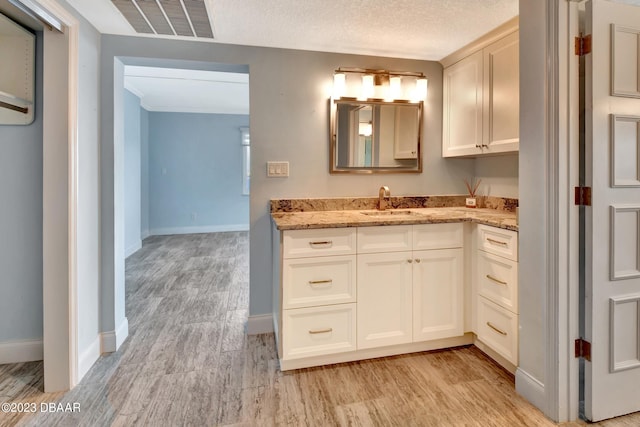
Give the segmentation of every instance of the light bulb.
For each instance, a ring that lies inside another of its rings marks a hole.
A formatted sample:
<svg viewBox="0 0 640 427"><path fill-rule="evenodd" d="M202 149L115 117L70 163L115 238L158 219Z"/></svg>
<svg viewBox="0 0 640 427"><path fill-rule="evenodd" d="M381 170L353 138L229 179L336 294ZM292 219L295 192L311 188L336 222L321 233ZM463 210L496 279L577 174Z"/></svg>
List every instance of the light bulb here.
<svg viewBox="0 0 640 427"><path fill-rule="evenodd" d="M336 99L340 99L345 94L346 84L346 74L338 72L334 74L333 85L333 97Z"/></svg>
<svg viewBox="0 0 640 427"><path fill-rule="evenodd" d="M373 97L375 91L374 80L374 76L372 75L363 75L362 78L362 92L361 99L365 100Z"/></svg>
<svg viewBox="0 0 640 427"><path fill-rule="evenodd" d="M401 99L402 95L401 78L400 76L392 76L394 77L390 77L389 82L390 87L389 88L389 97L391 100L396 99Z"/></svg>
<svg viewBox="0 0 640 427"><path fill-rule="evenodd" d="M422 77L417 79L416 82L415 97L415 101L426 99L427 95L428 82L426 78Z"/></svg>

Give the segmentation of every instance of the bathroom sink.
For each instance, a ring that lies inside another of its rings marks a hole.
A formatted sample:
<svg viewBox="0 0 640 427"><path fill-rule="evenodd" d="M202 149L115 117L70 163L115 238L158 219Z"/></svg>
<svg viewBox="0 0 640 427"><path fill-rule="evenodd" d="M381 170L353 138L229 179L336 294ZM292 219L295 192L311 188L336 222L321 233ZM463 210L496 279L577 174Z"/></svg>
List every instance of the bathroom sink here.
<svg viewBox="0 0 640 427"><path fill-rule="evenodd" d="M382 211L361 211L360 213L367 216L374 217L409 217L420 216L421 214L414 211L406 210L386 210Z"/></svg>

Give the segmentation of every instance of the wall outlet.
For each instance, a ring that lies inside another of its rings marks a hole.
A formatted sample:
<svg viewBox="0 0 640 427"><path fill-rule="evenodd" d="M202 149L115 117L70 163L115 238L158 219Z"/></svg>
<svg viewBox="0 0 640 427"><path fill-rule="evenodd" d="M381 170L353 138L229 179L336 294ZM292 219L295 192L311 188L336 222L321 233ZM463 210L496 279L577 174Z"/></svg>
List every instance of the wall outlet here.
<svg viewBox="0 0 640 427"><path fill-rule="evenodd" d="M196 212L192 212L191 215L191 220L194 221L197 219L198 214Z"/></svg>
<svg viewBox="0 0 640 427"><path fill-rule="evenodd" d="M289 177L289 161L268 161L267 164L267 177Z"/></svg>

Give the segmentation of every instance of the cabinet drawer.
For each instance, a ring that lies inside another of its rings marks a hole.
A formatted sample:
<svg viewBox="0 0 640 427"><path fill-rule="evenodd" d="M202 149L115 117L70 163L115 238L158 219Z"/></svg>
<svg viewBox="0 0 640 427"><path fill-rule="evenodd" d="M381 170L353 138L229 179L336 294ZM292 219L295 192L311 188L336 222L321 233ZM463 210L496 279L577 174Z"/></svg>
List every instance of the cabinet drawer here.
<svg viewBox="0 0 640 427"><path fill-rule="evenodd" d="M440 224L431 224L413 225L413 250L449 249L454 248L461 248L463 245L463 223L442 223Z"/></svg>
<svg viewBox="0 0 640 427"><path fill-rule="evenodd" d="M478 249L510 259L514 261L518 261L518 251L517 232L479 224L477 227L477 241Z"/></svg>
<svg viewBox="0 0 640 427"><path fill-rule="evenodd" d="M330 228L328 229L298 230L288 230L283 232L283 258L294 258L338 255L350 255L355 254L356 246L356 228Z"/></svg>
<svg viewBox="0 0 640 427"><path fill-rule="evenodd" d="M283 305L285 309L342 303L355 302L356 298L355 286L356 282L356 255L351 255L311 258L288 259L283 261Z"/></svg>
<svg viewBox="0 0 640 427"><path fill-rule="evenodd" d="M479 295L477 300L478 310L477 338L483 342L504 357L510 362L517 366L518 364L518 338L517 334L518 322L518 315L515 314L501 307Z"/></svg>
<svg viewBox="0 0 640 427"><path fill-rule="evenodd" d="M358 253L378 253L387 252L412 251L412 225L401 225L398 226L362 227L357 230L357 249Z"/></svg>
<svg viewBox="0 0 640 427"><path fill-rule="evenodd" d="M479 294L507 309L518 314L518 299L517 274L518 264L514 261L510 260L481 251L477 251L476 257L477 261L477 290Z"/></svg>
<svg viewBox="0 0 640 427"><path fill-rule="evenodd" d="M285 310L283 314L283 360L294 359L352 351L356 351L356 303L316 307Z"/></svg>

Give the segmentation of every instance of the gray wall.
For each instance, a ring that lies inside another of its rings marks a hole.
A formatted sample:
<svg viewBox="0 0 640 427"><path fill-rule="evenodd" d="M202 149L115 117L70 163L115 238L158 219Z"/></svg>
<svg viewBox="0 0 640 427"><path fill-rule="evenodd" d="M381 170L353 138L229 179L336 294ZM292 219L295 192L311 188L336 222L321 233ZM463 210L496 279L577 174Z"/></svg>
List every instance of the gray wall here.
<svg viewBox="0 0 640 427"><path fill-rule="evenodd" d="M544 30L546 26L546 11L545 2L537 0L520 0L520 50L528 54L520 56L520 87L521 99L520 130L521 134L519 158L520 191L519 266L520 335L525 338L519 340L519 369L544 385L544 378L546 343L545 333L547 270L545 254L549 228L546 222L547 213L546 194L547 189L546 114L546 95L545 68L546 40Z"/></svg>
<svg viewBox="0 0 640 427"><path fill-rule="evenodd" d="M143 155L141 149L141 110L140 99L128 90L124 90L124 180L124 184L125 238L125 256L132 254L141 247L142 206L141 189L142 175L141 171Z"/></svg>
<svg viewBox="0 0 640 427"><path fill-rule="evenodd" d="M34 122L27 126L0 125L0 197L2 201L0 208L0 296L0 343L17 340L41 339L43 332L43 266L42 262L43 238L42 228L43 196L43 121L42 116L43 76L43 52L42 33L38 33L36 41L36 80L35 93L36 101Z"/></svg>
<svg viewBox="0 0 640 427"><path fill-rule="evenodd" d="M242 194L243 163L240 127L249 127L249 115L149 112L149 225L151 234L170 234L194 232L247 230L249 223L249 197Z"/></svg>
<svg viewBox="0 0 640 427"><path fill-rule="evenodd" d="M441 158L442 66L434 62L252 47L103 35L101 64L102 84L102 116L103 240L103 255L114 253L114 240L108 241L113 231L114 191L114 119L112 109L114 105L114 79L117 88L122 84L119 77L114 74L114 57L135 57L201 61L248 65L250 70L250 105L252 152L251 224L251 283L250 312L252 316L271 312L271 224L268 208L269 199L283 197L374 196L380 185L389 185L394 195L425 194L461 194L465 192L463 179L474 174L474 161L466 159L445 159ZM424 125L424 173L417 175L335 176L328 174L329 148L328 99L330 95L333 70L341 66L419 71L424 72L429 80L429 95L425 104ZM266 178L267 160L285 160L290 162L290 178ZM121 287L114 279L114 260L108 257L103 264L104 287Z"/></svg>
<svg viewBox="0 0 640 427"><path fill-rule="evenodd" d="M519 154L504 155L479 158L475 159L475 177L482 180L478 190L478 195L518 198L519 194L518 188Z"/></svg>

